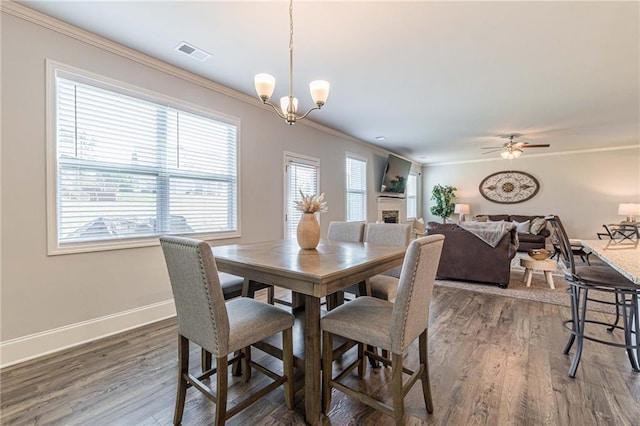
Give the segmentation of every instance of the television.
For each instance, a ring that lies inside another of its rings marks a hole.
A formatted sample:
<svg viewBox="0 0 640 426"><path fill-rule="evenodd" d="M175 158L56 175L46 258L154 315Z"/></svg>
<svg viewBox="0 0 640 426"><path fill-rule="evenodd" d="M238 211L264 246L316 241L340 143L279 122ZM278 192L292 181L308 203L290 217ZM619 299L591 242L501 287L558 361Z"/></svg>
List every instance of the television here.
<svg viewBox="0 0 640 426"><path fill-rule="evenodd" d="M405 194L407 182L411 167L411 162L389 153L383 175L380 193L392 194Z"/></svg>

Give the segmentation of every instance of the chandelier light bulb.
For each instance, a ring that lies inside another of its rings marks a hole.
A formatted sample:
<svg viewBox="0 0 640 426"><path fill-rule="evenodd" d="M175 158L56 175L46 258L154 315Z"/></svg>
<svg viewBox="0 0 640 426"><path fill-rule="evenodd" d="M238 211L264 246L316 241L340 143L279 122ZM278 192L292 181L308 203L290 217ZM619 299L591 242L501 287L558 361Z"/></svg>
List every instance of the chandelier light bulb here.
<svg viewBox="0 0 640 426"><path fill-rule="evenodd" d="M289 113L289 96L285 96L280 98L280 106L282 113L285 117L287 117ZM298 99L294 97L293 100L293 110L291 111L294 115L296 113L298 105Z"/></svg>

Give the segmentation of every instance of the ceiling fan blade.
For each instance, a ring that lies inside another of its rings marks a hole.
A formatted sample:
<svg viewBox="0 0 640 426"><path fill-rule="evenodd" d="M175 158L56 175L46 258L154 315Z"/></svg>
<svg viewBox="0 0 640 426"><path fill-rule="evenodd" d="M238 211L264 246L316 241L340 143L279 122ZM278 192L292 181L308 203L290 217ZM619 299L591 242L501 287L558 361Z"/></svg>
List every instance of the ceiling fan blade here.
<svg viewBox="0 0 640 426"><path fill-rule="evenodd" d="M479 149L502 149L505 147L501 146L496 146L492 147L482 147Z"/></svg>
<svg viewBox="0 0 640 426"><path fill-rule="evenodd" d="M499 149L494 149L491 151L487 151L482 153L483 155L496 152L502 151L502 148L497 148Z"/></svg>
<svg viewBox="0 0 640 426"><path fill-rule="evenodd" d="M524 144L519 148L533 148L546 147L550 147L550 144Z"/></svg>

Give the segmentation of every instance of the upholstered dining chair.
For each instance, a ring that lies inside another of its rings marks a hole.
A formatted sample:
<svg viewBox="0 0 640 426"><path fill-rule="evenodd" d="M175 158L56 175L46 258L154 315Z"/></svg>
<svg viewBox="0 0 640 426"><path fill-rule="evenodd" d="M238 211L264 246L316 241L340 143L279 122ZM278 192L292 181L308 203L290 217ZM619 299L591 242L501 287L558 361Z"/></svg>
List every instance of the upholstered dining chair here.
<svg viewBox="0 0 640 426"><path fill-rule="evenodd" d="M365 222L359 222L331 221L328 226L327 239L336 241L355 242L362 242L364 237Z"/></svg>
<svg viewBox="0 0 640 426"><path fill-rule="evenodd" d="M585 339L612 346L625 348L633 370L640 371L638 360L640 356L640 339L633 340L633 335L637 335L640 329L640 322L638 308L640 304L640 287L629 280L608 265L589 266L585 265L576 266L569 238L558 216L548 217L548 222L557 235L560 252L565 269L565 278L570 287L571 297L571 319L564 321L564 325L571 333L563 352L568 355L575 341L576 348L572 362L569 369L569 376L575 378L583 350L583 343ZM597 320L587 318L588 312L587 307L589 302L596 302L615 306L616 312L616 318L612 324ZM606 327L609 332L619 329L623 330L624 336L624 343L619 343L612 340L605 340L585 332L586 324ZM602 297L607 294L614 296L611 300L607 300ZM618 324L621 314L623 319L621 327Z"/></svg>
<svg viewBox="0 0 640 426"><path fill-rule="evenodd" d="M365 242L375 244L398 245L407 246L411 238L411 225L407 224L395 224L377 223L375 224L368 224L365 234ZM374 276L368 280L371 294L371 296L381 299L391 301L396 297L398 285L398 279L400 272L400 268L395 268L391 270Z"/></svg>
<svg viewBox="0 0 640 426"><path fill-rule="evenodd" d="M174 424L181 424L185 404L186 392L189 387L195 387L216 404L214 423L219 425L277 387L284 385L285 402L288 408L292 409L294 392L292 339L293 315L270 305L250 298L240 297L225 301L214 257L210 247L205 241L173 236L162 236L160 240L166 263L176 307L178 323L178 344L179 374L174 419ZM236 357L229 360L228 355L240 350L244 381L249 381L252 366L274 380L227 410L228 365L234 362ZM283 345L283 376L251 361L251 345L278 333L282 333ZM216 367L196 376L189 372L189 343L196 344L216 357ZM215 392L202 381L216 374Z"/></svg>
<svg viewBox="0 0 640 426"><path fill-rule="evenodd" d="M328 414L331 403L331 393L334 388L376 409L393 416L397 425L404 425L404 397L419 378L422 383L424 401L428 412L433 412L428 365L427 334L429 319L429 307L437 269L443 244L444 235L433 235L416 239L409 245L401 271L395 303L368 296L362 296L327 313L321 320L323 339L323 371L322 375L323 397L323 412ZM342 379L357 367L359 376L363 380L366 368L364 354L374 357L392 368L392 391L393 405L389 406L364 393L343 384ZM358 358L334 378L331 351L334 336L340 336L358 342ZM419 366L415 372L403 367L403 355L417 338L419 342ZM368 346L379 347L391 352L391 360L364 350ZM403 372L411 375L409 380L403 385Z"/></svg>

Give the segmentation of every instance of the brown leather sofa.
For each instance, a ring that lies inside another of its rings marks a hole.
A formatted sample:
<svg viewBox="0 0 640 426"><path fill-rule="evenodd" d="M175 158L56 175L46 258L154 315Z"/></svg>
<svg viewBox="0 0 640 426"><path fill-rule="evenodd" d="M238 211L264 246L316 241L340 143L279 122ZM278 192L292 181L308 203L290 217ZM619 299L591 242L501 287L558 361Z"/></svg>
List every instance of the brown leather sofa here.
<svg viewBox="0 0 640 426"><path fill-rule="evenodd" d="M516 253L516 230L514 229L504 235L495 248L486 243L472 233L465 230L454 224L443 224L435 222L429 222L425 233L426 235L443 234L445 238L437 274L438 278L445 278L496 284L504 288L508 286L510 279L510 271L511 261Z"/></svg>
<svg viewBox="0 0 640 426"><path fill-rule="evenodd" d="M518 238L519 242L518 251L523 252L527 252L531 249L538 249L545 248L545 244L546 238L550 236L550 231L546 228L541 230L538 234L526 233L518 232ZM476 215L476 220L480 218L485 217L492 221L505 221L512 222L514 221L520 223L528 221L531 223L534 218L543 218L546 216L535 215L531 216L519 215L508 215L504 214L502 215Z"/></svg>

